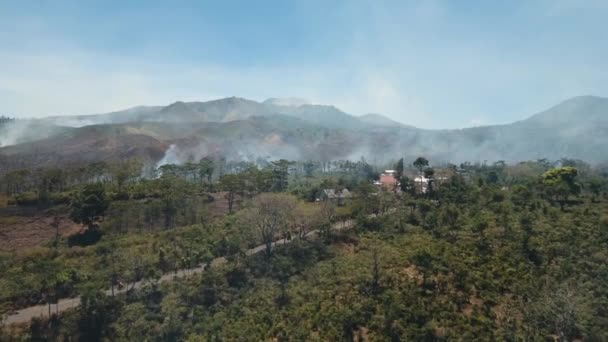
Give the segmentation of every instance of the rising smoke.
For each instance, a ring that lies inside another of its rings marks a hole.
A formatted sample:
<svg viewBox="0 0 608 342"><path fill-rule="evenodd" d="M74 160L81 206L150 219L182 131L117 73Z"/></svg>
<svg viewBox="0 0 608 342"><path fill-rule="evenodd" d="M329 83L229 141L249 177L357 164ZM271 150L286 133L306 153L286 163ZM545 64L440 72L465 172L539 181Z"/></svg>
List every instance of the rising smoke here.
<svg viewBox="0 0 608 342"><path fill-rule="evenodd" d="M163 156L150 166L197 161L206 156L222 156L229 160L283 159L296 160L358 160L363 157L370 162L379 164L402 157L412 160L419 156L424 156L438 163L447 162L458 163L467 161L476 162L504 160L510 162L543 158L556 159L567 157L583 159L592 162L608 159L604 151L608 145L608 135L603 134L608 124L605 113L608 108L608 100L600 98L581 98L573 100L526 120L508 125L449 130L427 130L401 126L374 126L373 122L365 122L357 126L340 126L340 119L326 117L328 107L299 106L289 115L250 116L251 112L258 113L276 109L276 99L267 104L241 99L230 98L206 103L181 103L185 110L169 115L163 111L168 107L144 107L103 115L16 121L0 130L0 144L3 146L40 139L71 129L62 126L78 126L93 123L126 123L124 131L133 134L151 136L169 146ZM208 121L210 111L218 121L214 123ZM586 120L579 120L581 112L587 113ZM357 119L344 113L340 118ZM330 120L330 126L323 126L324 119ZM300 104L295 99L286 102ZM315 121L307 121L313 116Z"/></svg>

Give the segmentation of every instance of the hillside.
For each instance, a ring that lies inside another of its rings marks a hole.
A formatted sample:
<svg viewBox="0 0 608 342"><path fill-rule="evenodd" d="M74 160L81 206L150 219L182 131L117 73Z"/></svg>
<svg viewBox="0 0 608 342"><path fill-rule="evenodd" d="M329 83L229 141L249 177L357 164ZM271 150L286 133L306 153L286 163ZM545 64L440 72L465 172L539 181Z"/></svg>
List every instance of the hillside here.
<svg viewBox="0 0 608 342"><path fill-rule="evenodd" d="M116 125L93 125L71 130L42 140L5 147L0 150L0 173L19 168L34 167L53 167L102 161L136 158L152 161L160 160L168 146L164 142L155 138L148 134L140 134L126 126Z"/></svg>
<svg viewBox="0 0 608 342"><path fill-rule="evenodd" d="M377 126L393 127L397 127L401 126L406 128L407 126L380 114L373 113L369 113L358 117L359 121L360 121L366 124ZM411 127L413 126L408 126Z"/></svg>
<svg viewBox="0 0 608 342"><path fill-rule="evenodd" d="M62 118L55 117L36 122L43 128L43 122L53 127L67 119L81 123L98 121L106 123L70 129L62 128L55 133L38 135L42 140L0 148L0 156L6 160L5 165L49 165L67 160L71 162L101 160L133 156L151 160L160 160L170 144L175 144L184 159L199 158L208 154L222 153L231 158L250 156L293 159L309 159L315 156L326 160L339 159L359 159L362 155L369 160L380 162L399 155L412 159L422 154L436 162L489 161L517 161L542 158L558 159L564 157L578 158L597 163L608 158L608 98L586 96L570 99L527 119L510 124L451 130L426 130L407 126L375 114L358 117L343 112L333 106L311 105L275 105L276 101L261 103L236 97L206 102L177 102L165 107L138 107L125 111L99 115Z"/></svg>

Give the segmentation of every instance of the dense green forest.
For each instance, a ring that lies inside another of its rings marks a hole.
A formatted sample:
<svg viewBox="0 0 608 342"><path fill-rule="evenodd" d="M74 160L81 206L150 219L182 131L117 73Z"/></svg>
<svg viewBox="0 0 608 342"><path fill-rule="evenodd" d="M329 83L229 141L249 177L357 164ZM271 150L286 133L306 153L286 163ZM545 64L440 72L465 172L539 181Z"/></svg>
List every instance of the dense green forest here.
<svg viewBox="0 0 608 342"><path fill-rule="evenodd" d="M0 251L0 312L6 317L23 308L81 295L81 305L58 314L0 328L0 341L43 340L78 341L131 341L316 340L320 341L497 340L608 340L608 169L569 159L486 164L432 165L422 158L375 166L364 160L324 162L276 161L237 162L219 158L204 158L197 162L151 168L137 160L48 169L20 169L0 176L0 226L19 226L22 219L39 214L49 219L50 236L26 248L3 247ZM205 265L204 271L172 281L159 282L160 276ZM340 201L323 200L323 189L348 189L354 196ZM396 188L373 185L384 169L395 169ZM80 229L63 234L60 228L67 220ZM424 175L428 182L423 190L415 177ZM247 251L261 245L260 254ZM280 238L287 243L273 245Z"/></svg>

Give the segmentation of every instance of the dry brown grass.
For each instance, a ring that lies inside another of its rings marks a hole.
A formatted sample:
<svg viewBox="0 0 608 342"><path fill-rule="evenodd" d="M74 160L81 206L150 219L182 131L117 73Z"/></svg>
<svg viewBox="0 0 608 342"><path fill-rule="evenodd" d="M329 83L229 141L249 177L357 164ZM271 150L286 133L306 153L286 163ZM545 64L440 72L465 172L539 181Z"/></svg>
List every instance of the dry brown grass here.
<svg viewBox="0 0 608 342"><path fill-rule="evenodd" d="M0 208L4 208L7 207L8 203L8 202L9 197L4 194L0 194Z"/></svg>
<svg viewBox="0 0 608 342"><path fill-rule="evenodd" d="M39 245L52 240L55 236L55 229L53 225L53 217L44 215L40 213L32 216L0 216L0 250L18 250ZM81 226L75 223L65 216L59 217L59 233L61 237L66 237L80 230Z"/></svg>

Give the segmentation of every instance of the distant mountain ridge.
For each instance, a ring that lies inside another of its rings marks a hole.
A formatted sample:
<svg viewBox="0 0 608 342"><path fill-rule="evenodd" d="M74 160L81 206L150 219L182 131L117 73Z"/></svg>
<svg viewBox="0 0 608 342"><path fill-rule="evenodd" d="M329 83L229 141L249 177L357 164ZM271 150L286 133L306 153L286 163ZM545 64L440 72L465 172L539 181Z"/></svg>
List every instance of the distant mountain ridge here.
<svg viewBox="0 0 608 342"><path fill-rule="evenodd" d="M608 161L608 99L594 96L582 96L570 99L526 119L509 124L458 129L430 130L407 126L377 114L370 114L359 117L348 114L333 106L304 104L276 105L276 100L260 102L234 97L204 102L176 102L167 106L139 107L113 113L70 117L53 117L35 121L38 128L48 126L57 128L44 130L45 134L29 136L30 142L0 148L0 165L4 164L6 169L30 165L54 165L58 163L137 157L152 161L160 159L161 151L174 143L185 160L199 158L208 154L225 155L230 158L243 158L255 155L273 158L300 159L358 159L362 156L372 161L385 161L401 157L412 159L423 154L435 162L492 161L518 161L543 158L556 159L564 157L577 158L592 162ZM66 122L85 124L78 128L64 128Z"/></svg>
<svg viewBox="0 0 608 342"><path fill-rule="evenodd" d="M408 127L413 128L413 126L406 125L391 119L383 115L374 113L369 113L358 117L359 120L365 123L390 127Z"/></svg>
<svg viewBox="0 0 608 342"><path fill-rule="evenodd" d="M73 127L82 122L82 125L136 122L140 121L157 122L226 122L245 119L256 116L263 116L284 115L297 117L303 120L333 128L345 127L352 128L362 128L369 125L376 125L370 118L360 118L346 113L331 105L319 105L311 104L304 100L294 98L282 99L272 98L262 102L236 97L230 97L203 102L186 102L178 101L163 107L155 106L140 106L121 111L104 114L50 117L42 120L60 125L64 122L69 122ZM390 119L381 118L377 124L384 127ZM396 126L401 125L393 121Z"/></svg>
<svg viewBox="0 0 608 342"><path fill-rule="evenodd" d="M312 103L306 99L291 97L287 98L270 98L262 102L265 104L279 106L296 107L304 105L311 105Z"/></svg>

